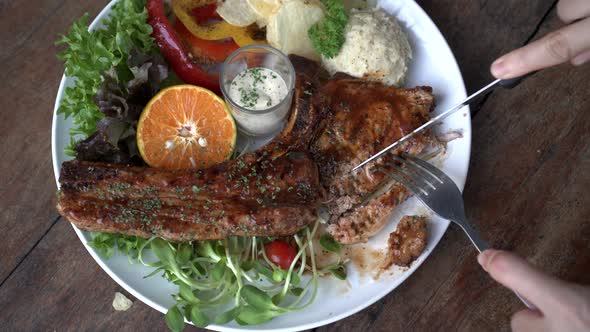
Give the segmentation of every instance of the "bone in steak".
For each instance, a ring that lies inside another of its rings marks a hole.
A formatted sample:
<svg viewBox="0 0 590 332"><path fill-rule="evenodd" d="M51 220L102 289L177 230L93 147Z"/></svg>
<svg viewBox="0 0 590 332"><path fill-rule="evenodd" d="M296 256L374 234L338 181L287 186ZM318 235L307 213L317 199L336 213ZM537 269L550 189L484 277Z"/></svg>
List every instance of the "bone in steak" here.
<svg viewBox="0 0 590 332"><path fill-rule="evenodd" d="M311 144L311 152L320 169L320 182L327 192L325 205L332 217L328 229L335 239L342 243L352 243L365 241L381 229L386 223L391 212L409 195L403 186L396 184L379 196L367 200L368 196L389 180L387 175L379 170L388 168L388 163L392 162L391 156L386 155L352 174L352 168L375 153L402 137L429 120L429 112L434 108L434 99L431 87L418 87L410 89L401 89L350 77L343 74L337 74L319 90L318 95L322 99L319 103L331 113L321 122L317 138ZM413 155L418 154L433 141L431 133L427 131L414 137L391 153L406 152Z"/></svg>

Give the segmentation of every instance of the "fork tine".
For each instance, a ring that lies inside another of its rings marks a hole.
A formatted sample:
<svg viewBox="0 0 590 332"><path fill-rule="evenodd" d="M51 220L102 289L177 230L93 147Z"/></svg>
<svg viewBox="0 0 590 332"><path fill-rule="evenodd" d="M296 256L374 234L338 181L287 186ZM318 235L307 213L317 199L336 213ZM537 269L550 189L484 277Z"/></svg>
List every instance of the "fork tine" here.
<svg viewBox="0 0 590 332"><path fill-rule="evenodd" d="M419 187L427 194L433 190L437 188L420 174L413 174L417 173L413 166L407 167L403 167L403 168L399 166L393 162L392 162L387 164L387 165L396 170L400 173L404 175L415 184ZM402 160L402 163L407 166L406 162Z"/></svg>
<svg viewBox="0 0 590 332"><path fill-rule="evenodd" d="M380 171L389 176L407 188L415 194L418 195L422 194L424 195L428 195L428 193L418 186L415 185L409 181L408 181L401 176L392 172L389 171L381 167L377 167L376 170ZM401 173L407 176L407 174L403 172Z"/></svg>
<svg viewBox="0 0 590 332"><path fill-rule="evenodd" d="M426 182L432 189L436 189L435 184L441 183L440 179L434 176L429 172L428 172L418 165L408 160L403 158L398 155L392 155L393 158L406 166L410 170L416 173L422 181Z"/></svg>
<svg viewBox="0 0 590 332"><path fill-rule="evenodd" d="M454 183L446 174L434 166L429 163L418 158L410 155L406 153L401 154L408 162L412 163L416 166L421 168L435 178L441 183L447 182Z"/></svg>

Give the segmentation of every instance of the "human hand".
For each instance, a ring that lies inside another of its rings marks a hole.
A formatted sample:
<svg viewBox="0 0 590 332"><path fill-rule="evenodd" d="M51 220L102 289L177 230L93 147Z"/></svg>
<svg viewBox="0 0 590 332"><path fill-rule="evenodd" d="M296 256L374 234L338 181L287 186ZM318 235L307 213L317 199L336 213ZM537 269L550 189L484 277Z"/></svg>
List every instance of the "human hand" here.
<svg viewBox="0 0 590 332"><path fill-rule="evenodd" d="M495 280L524 297L538 308L538 312L528 309L522 310L513 315L511 322L512 330L516 332L521 331L590 331L590 288L585 286L565 282L547 274L541 271L523 259L512 253L505 251L490 249L481 253L478 257L478 262Z"/></svg>
<svg viewBox="0 0 590 332"><path fill-rule="evenodd" d="M568 25L541 38L509 53L497 59L491 66L491 72L495 77L505 79L521 76L533 71L567 62L577 66L585 63L590 60L590 0L560 0L557 4L557 13L560 19Z"/></svg>

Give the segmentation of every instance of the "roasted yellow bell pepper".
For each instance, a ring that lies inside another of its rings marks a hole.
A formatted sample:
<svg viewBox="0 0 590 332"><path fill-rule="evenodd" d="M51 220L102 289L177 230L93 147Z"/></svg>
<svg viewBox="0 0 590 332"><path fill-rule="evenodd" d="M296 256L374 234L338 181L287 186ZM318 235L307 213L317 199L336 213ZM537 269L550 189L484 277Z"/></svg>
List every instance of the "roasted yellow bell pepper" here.
<svg viewBox="0 0 590 332"><path fill-rule="evenodd" d="M259 43L265 43L265 41L253 39L250 32L247 27L239 27L231 25L225 21L221 21L206 25L199 24L191 14L192 10L199 7L211 4L217 2L214 0L172 0L172 6L173 12L189 31L199 38L207 40L219 40L228 38L232 38L237 45L242 46Z"/></svg>

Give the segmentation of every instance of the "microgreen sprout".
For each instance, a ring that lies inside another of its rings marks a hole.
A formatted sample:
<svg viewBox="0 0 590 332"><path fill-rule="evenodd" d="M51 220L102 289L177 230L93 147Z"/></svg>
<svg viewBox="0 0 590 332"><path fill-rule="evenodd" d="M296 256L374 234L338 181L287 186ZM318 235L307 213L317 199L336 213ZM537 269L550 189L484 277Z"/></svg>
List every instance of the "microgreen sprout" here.
<svg viewBox="0 0 590 332"><path fill-rule="evenodd" d="M126 254L130 260L155 269L147 277L160 274L178 286L178 293L173 295L176 304L169 309L165 317L168 327L174 331L183 330L185 319L200 327L204 327L211 323L225 324L233 320L242 325L261 324L280 315L305 309L313 302L317 295L319 275L331 274L339 278L345 277L344 265L340 262L318 270L315 258L316 253L312 239L316 236L320 220L292 237L291 242L295 244L297 253L288 269L284 270L275 265L267 256L264 245L275 239L267 237L232 237L222 240L218 240L178 243L173 243L154 237L147 240L134 237L111 234L95 234L89 244L106 257L113 255L115 248ZM336 248L333 243L324 239L322 247ZM216 312L217 307L230 305L229 309L222 313ZM308 271L311 275L303 276Z"/></svg>

